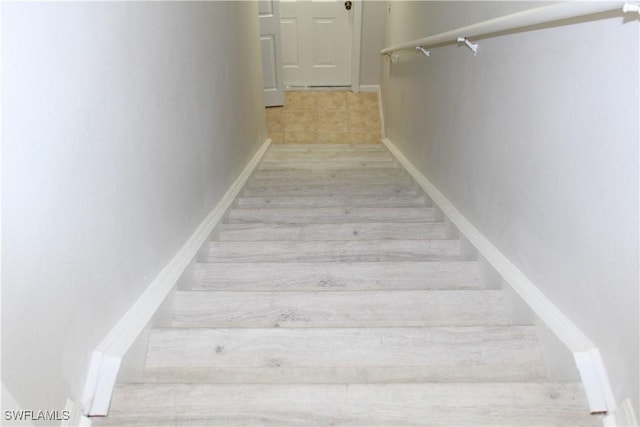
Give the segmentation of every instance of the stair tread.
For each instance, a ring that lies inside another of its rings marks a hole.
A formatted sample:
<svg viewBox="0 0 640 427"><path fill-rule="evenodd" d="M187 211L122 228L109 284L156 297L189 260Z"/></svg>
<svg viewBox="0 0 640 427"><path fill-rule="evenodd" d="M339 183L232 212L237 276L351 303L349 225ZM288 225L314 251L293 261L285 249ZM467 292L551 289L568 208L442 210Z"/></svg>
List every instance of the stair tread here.
<svg viewBox="0 0 640 427"><path fill-rule="evenodd" d="M431 261L464 260L459 240L437 240L366 240L304 241L297 240L283 241L211 241L208 246L208 262L214 262L333 262L337 261L348 262L403 261Z"/></svg>
<svg viewBox="0 0 640 427"><path fill-rule="evenodd" d="M218 239L222 241L281 240L370 240L393 239L443 239L447 237L445 223L426 222L424 223L354 223L332 224L289 224L267 223L247 223L221 224Z"/></svg>
<svg viewBox="0 0 640 427"><path fill-rule="evenodd" d="M478 264L472 261L428 262L398 262L333 262L321 263L305 262L239 263L197 263L194 267L194 290L375 290L406 290L429 289L479 289L481 285L478 279Z"/></svg>
<svg viewBox="0 0 640 427"><path fill-rule="evenodd" d="M539 380L545 377L545 369L534 326L474 326L468 327L327 328L302 328L292 329L270 328L175 328L153 329L150 335L144 374L144 381L171 382L259 383L341 383L481 381L510 381Z"/></svg>
<svg viewBox="0 0 640 427"><path fill-rule="evenodd" d="M378 207L324 207L315 209L299 208L234 208L229 211L227 223L250 222L308 223L339 223L363 221L368 222L415 222L438 221L440 217L434 208L426 207L398 207L394 208Z"/></svg>
<svg viewBox="0 0 640 427"><path fill-rule="evenodd" d="M360 327L508 325L510 320L502 291L493 290L447 291L418 290L414 291L344 291L335 292L293 291L288 292L268 291L180 291L176 293L172 326L179 327Z"/></svg>
<svg viewBox="0 0 640 427"><path fill-rule="evenodd" d="M235 205L240 208L312 208L335 207L379 207L383 205L386 207L428 207L432 206L430 199L420 194L393 195L381 194L371 194L367 195L357 194L349 194L332 193L324 195L312 195L307 194L299 195L243 196L238 198Z"/></svg>
<svg viewBox="0 0 640 427"><path fill-rule="evenodd" d="M286 384L261 385L161 384L119 384L115 392L111 417L94 421L97 425L163 426L245 425L264 426L314 426L323 425L346 426L427 426L461 425L530 426L602 426L601 416L589 416L581 385L574 383L443 383L421 384L334 384L312 385Z"/></svg>
<svg viewBox="0 0 640 427"><path fill-rule="evenodd" d="M270 145L269 150L271 152L291 152L306 151L310 152L325 151L338 151L342 152L351 151L381 151L388 152L387 148L383 145L379 143L374 144L274 144Z"/></svg>
<svg viewBox="0 0 640 427"><path fill-rule="evenodd" d="M342 195L349 194L365 196L370 195L392 196L393 195L408 195L423 194L422 190L413 184L382 183L350 182L352 183L330 184L303 184L305 183L275 185L267 187L248 187L243 191L243 196L267 196L271 195L282 196L335 195Z"/></svg>
<svg viewBox="0 0 640 427"><path fill-rule="evenodd" d="M311 170L279 170L275 169L271 170L255 170L251 177L251 181L259 180L265 182L270 180L275 181L300 179L303 182L312 182L316 180L326 181L335 180L337 181L351 179L359 180L366 179L383 179L387 178L394 179L407 179L411 182L413 182L409 174L403 168L392 167L388 168L362 169L355 169L323 170L319 169Z"/></svg>
<svg viewBox="0 0 640 427"><path fill-rule="evenodd" d="M290 161L283 161L275 163L268 162L259 164L256 170L293 170L298 169L302 170L311 169L331 170L354 169L397 168L401 167L393 160L357 160L336 162L328 161L323 162L319 161L299 161L294 160Z"/></svg>
<svg viewBox="0 0 640 427"><path fill-rule="evenodd" d="M380 150L351 150L349 151L329 150L323 151L287 152L267 151L263 157L262 162L292 161L296 160L307 161L332 161L375 160L386 160L393 161L395 160L390 153Z"/></svg>
<svg viewBox="0 0 640 427"><path fill-rule="evenodd" d="M257 173L250 178L247 183L247 188L264 187L275 185L317 185L321 184L328 185L341 185L356 182L369 182L373 184L399 184L410 185L415 184L410 175L400 169L393 169L385 170L377 169L374 171L350 171L336 171L320 173L317 171L311 174L298 173L293 176L290 174L259 174ZM379 170L382 173L374 173Z"/></svg>

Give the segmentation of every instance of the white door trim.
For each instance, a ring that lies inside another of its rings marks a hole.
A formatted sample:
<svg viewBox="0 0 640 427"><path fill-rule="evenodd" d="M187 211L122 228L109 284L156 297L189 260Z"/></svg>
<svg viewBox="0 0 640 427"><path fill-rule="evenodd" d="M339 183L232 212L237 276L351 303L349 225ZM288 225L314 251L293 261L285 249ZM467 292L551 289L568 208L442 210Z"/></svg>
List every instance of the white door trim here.
<svg viewBox="0 0 640 427"><path fill-rule="evenodd" d="M284 100L283 69L281 55L281 45L279 0L269 0L271 8L270 14L263 14L259 11L260 34L262 59L262 68L263 78L266 78L270 64L273 65L271 74L273 87L267 87L267 83L265 80L264 97L264 103L266 107L284 105ZM263 44L265 39L271 42L268 47ZM262 0L260 4L267 4L266 0ZM271 62L265 60L266 56Z"/></svg>
<svg viewBox="0 0 640 427"><path fill-rule="evenodd" d="M351 57L351 90L357 93L360 89L360 68L361 46L362 22L363 0L353 0L352 42Z"/></svg>

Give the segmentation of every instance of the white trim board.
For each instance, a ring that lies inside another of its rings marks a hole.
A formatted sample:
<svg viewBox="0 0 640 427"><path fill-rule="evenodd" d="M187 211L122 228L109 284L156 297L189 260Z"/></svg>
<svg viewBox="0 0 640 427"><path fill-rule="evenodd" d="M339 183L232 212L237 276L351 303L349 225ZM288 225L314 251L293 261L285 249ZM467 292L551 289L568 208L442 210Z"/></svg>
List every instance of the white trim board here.
<svg viewBox="0 0 640 427"><path fill-rule="evenodd" d="M379 113L381 126L381 130L382 138L386 138L386 134L384 117L384 113L383 102L381 86L379 84L377 87L377 92L379 109Z"/></svg>
<svg viewBox="0 0 640 427"><path fill-rule="evenodd" d="M350 81L351 90L355 92L360 89L360 65L362 29L362 15L363 7L362 0L354 0L352 4L353 10L352 31L351 63L351 83Z"/></svg>
<svg viewBox="0 0 640 427"><path fill-rule="evenodd" d="M378 85L360 85L359 87L359 91L362 92L373 92L378 93L380 88L380 86Z"/></svg>
<svg viewBox="0 0 640 427"><path fill-rule="evenodd" d="M615 399L599 351L591 340L568 318L503 254L472 224L452 204L400 151L388 138L384 138L383 143L425 191L432 200L458 229L459 231L491 265L535 313L573 353L580 374L591 413L613 412L616 408Z"/></svg>
<svg viewBox="0 0 640 427"><path fill-rule="evenodd" d="M629 427L640 426L634 412L633 405L630 399L625 399L615 412L611 414L604 418L603 422L603 426L608 427Z"/></svg>
<svg viewBox="0 0 640 427"><path fill-rule="evenodd" d="M247 165L216 206L198 227L193 234L114 327L93 351L83 393L82 404L82 414L89 416L107 416L111 399L123 356L152 319L154 315L170 293L186 268L194 258L215 227L230 207L266 151L271 143L271 139L267 139L251 159Z"/></svg>

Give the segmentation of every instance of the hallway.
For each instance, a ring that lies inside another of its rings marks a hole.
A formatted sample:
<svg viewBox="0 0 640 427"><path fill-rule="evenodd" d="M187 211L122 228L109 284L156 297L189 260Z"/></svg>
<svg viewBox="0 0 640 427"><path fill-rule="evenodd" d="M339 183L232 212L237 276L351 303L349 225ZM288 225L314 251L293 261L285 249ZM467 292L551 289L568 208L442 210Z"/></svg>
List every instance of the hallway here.
<svg viewBox="0 0 640 427"><path fill-rule="evenodd" d="M299 144L311 144L315 143L326 144L342 143L349 144L370 144L381 143L381 125L380 110L377 93L343 91L311 90L307 91L285 91L285 107L266 107L266 115L268 135L274 143Z"/></svg>

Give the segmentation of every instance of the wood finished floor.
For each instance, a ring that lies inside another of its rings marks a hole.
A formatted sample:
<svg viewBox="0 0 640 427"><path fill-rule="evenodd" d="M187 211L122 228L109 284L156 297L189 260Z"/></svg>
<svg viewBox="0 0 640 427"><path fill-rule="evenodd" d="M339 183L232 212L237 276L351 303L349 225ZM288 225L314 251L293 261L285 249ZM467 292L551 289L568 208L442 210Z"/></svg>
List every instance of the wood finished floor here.
<svg viewBox="0 0 640 427"><path fill-rule="evenodd" d="M533 325L513 325L502 291L482 288L477 262L465 257L459 241L445 226L442 215L382 145L272 145L218 230L205 261L194 265L192 283L176 293L172 326L152 330L142 382L117 385L108 418L95 420L93 425L146 426L452 426L587 426L601 425L600 417L590 416L580 383L557 383L547 380L540 343Z"/></svg>

